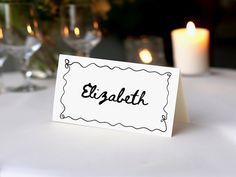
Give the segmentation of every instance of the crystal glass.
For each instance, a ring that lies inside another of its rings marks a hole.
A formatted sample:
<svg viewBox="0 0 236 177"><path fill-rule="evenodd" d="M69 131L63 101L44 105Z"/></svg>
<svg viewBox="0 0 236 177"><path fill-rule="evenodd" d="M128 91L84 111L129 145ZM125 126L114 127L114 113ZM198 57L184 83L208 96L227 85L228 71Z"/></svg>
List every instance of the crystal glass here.
<svg viewBox="0 0 236 177"><path fill-rule="evenodd" d="M92 13L91 7L89 3L81 3L79 4L69 4L61 6L60 10L61 32L62 37L66 44L68 44L72 49L76 50L77 54L77 55L84 56L88 56L90 55L90 51L100 42L102 36L99 25L98 20L95 15L95 14Z"/></svg>
<svg viewBox="0 0 236 177"><path fill-rule="evenodd" d="M18 60L18 62L20 65L20 69L23 74L25 78L25 83L17 88L10 88L11 91L21 91L25 92L43 89L43 87L33 84L31 80L32 72L29 66L32 55L41 47L41 37L40 33L38 29L38 22L36 17L36 13L33 6L28 3L0 3L0 29L2 33L1 43L4 47L8 55L9 55Z"/></svg>
<svg viewBox="0 0 236 177"><path fill-rule="evenodd" d="M163 39L161 37L155 36L141 36L139 37L130 37L125 40L125 44L126 54L127 61L131 62L147 64L155 65L166 66L167 64L164 51Z"/></svg>
<svg viewBox="0 0 236 177"><path fill-rule="evenodd" d="M6 58L6 54L4 46L0 43L0 95L3 91L4 93L4 85L2 81L2 69L5 61L7 57ZM0 28L0 42L2 38L2 32Z"/></svg>

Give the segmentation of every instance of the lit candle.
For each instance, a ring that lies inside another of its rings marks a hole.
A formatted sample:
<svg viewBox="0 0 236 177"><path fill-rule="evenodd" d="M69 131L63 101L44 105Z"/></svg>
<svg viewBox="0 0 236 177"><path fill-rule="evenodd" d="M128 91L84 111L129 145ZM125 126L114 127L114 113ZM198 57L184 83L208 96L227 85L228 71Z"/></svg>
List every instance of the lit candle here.
<svg viewBox="0 0 236 177"><path fill-rule="evenodd" d="M3 39L3 31L1 27L0 28L0 39Z"/></svg>
<svg viewBox="0 0 236 177"><path fill-rule="evenodd" d="M68 37L69 35L69 28L66 26L64 26L62 33L62 34L64 37Z"/></svg>
<svg viewBox="0 0 236 177"><path fill-rule="evenodd" d="M150 51L148 49L144 48L145 49L140 50L139 55L140 60L144 63L147 64L151 63L153 59L151 58L153 58Z"/></svg>
<svg viewBox="0 0 236 177"><path fill-rule="evenodd" d="M79 37L80 35L80 29L77 27L74 28L74 33L76 37Z"/></svg>
<svg viewBox="0 0 236 177"><path fill-rule="evenodd" d="M193 22L188 22L187 27L185 28L176 29L171 32L172 43L173 49L173 55L174 63L176 67L180 68L182 74L192 75L201 74L207 71L209 67L209 30L202 28L195 28L195 26Z"/></svg>
<svg viewBox="0 0 236 177"><path fill-rule="evenodd" d="M28 33L31 35L33 35L33 31L31 26L28 24L26 28Z"/></svg>

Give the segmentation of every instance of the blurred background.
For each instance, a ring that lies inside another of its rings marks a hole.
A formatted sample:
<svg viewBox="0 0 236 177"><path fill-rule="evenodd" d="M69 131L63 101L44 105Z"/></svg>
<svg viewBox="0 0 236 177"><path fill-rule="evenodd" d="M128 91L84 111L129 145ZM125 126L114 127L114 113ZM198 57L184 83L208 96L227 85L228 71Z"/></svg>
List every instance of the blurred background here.
<svg viewBox="0 0 236 177"><path fill-rule="evenodd" d="M42 34L42 46L32 57L31 63L32 67L43 71L52 72L56 71L58 55L59 53L70 54L76 54L75 50L64 41L61 36L60 25L60 6L71 3L79 4L86 3L92 6L98 17L99 21L99 28L101 29L102 37L101 41L92 50L90 56L93 57L115 60L127 61L127 49L125 44L128 39L138 38L144 36L153 36L162 39L163 49L164 54L167 65L173 66L172 48L170 34L173 29L184 27L189 20L193 21L197 27L202 27L210 30L210 65L215 67L236 68L236 0L178 0L174 1L168 0L82 0L32 0L30 1L16 1L19 2L30 2L35 6L38 16L39 27ZM5 71L11 71L19 69L17 62L10 58L6 60L3 69ZM3 2L16 2L14 1L0 1Z"/></svg>

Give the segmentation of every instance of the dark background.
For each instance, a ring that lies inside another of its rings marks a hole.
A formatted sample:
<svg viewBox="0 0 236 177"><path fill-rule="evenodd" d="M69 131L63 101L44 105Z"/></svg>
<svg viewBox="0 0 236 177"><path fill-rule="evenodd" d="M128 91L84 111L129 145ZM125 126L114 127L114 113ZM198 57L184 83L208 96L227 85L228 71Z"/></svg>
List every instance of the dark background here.
<svg viewBox="0 0 236 177"><path fill-rule="evenodd" d="M44 38L44 43L40 50L34 56L34 62L42 68L49 68L53 70L57 67L58 53L76 54L61 40L59 24L60 22L59 10L60 5L67 3L91 3L98 2L100 8L104 12L101 17L101 24L103 35L102 41L97 45L91 53L91 56L94 57L117 60L126 60L126 51L124 45L124 40L131 36L153 35L162 37L164 41L165 56L169 65L173 65L171 40L169 35L173 29L185 27L188 21L193 21L197 27L202 27L210 30L210 64L215 67L230 68L236 69L236 0L34 0L25 2L32 2L37 8ZM5 63L5 70L11 70L17 68L14 60L8 59ZM11 0L1 1L0 2L11 2Z"/></svg>
<svg viewBox="0 0 236 177"><path fill-rule="evenodd" d="M107 19L103 21L104 38L109 38L110 35L116 36L116 40L122 42L127 36L153 35L160 36L164 39L165 53L168 62L171 66L173 64L170 34L171 30L182 27L185 27L188 21L193 21L197 27L209 28L211 36L210 55L211 66L232 68L236 68L236 0L173 0L175 1L167 0L130 0L122 1L110 0L111 8L107 15ZM116 56L122 57L122 55L116 55L101 54L95 50L92 54L95 56L118 59ZM105 40L100 44L109 45ZM100 45L96 48L103 48Z"/></svg>

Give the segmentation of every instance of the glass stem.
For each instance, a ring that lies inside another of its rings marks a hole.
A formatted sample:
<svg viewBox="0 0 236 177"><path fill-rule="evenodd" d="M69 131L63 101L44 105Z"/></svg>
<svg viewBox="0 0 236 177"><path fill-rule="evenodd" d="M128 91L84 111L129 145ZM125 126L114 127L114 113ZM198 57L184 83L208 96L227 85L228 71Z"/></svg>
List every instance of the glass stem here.
<svg viewBox="0 0 236 177"><path fill-rule="evenodd" d="M3 66L6 59L6 58L5 54L4 56L1 56L0 59L0 94L4 92L5 91L5 87L3 81Z"/></svg>
<svg viewBox="0 0 236 177"><path fill-rule="evenodd" d="M31 78L32 74L32 71L29 70L29 60L24 59L24 62L22 68L22 72L25 78L25 85L29 88L33 87L32 86Z"/></svg>
<svg viewBox="0 0 236 177"><path fill-rule="evenodd" d="M89 57L90 57L90 50L86 49L78 51L77 50L76 55L80 56Z"/></svg>
<svg viewBox="0 0 236 177"><path fill-rule="evenodd" d="M2 77L3 73L2 68L2 66L0 66L0 94L4 92L4 85L2 79L3 81Z"/></svg>
<svg viewBox="0 0 236 177"><path fill-rule="evenodd" d="M32 72L31 71L27 71L25 74L25 79L26 77L25 82L26 80L26 85L28 85L28 87L32 87L31 76L32 76Z"/></svg>

